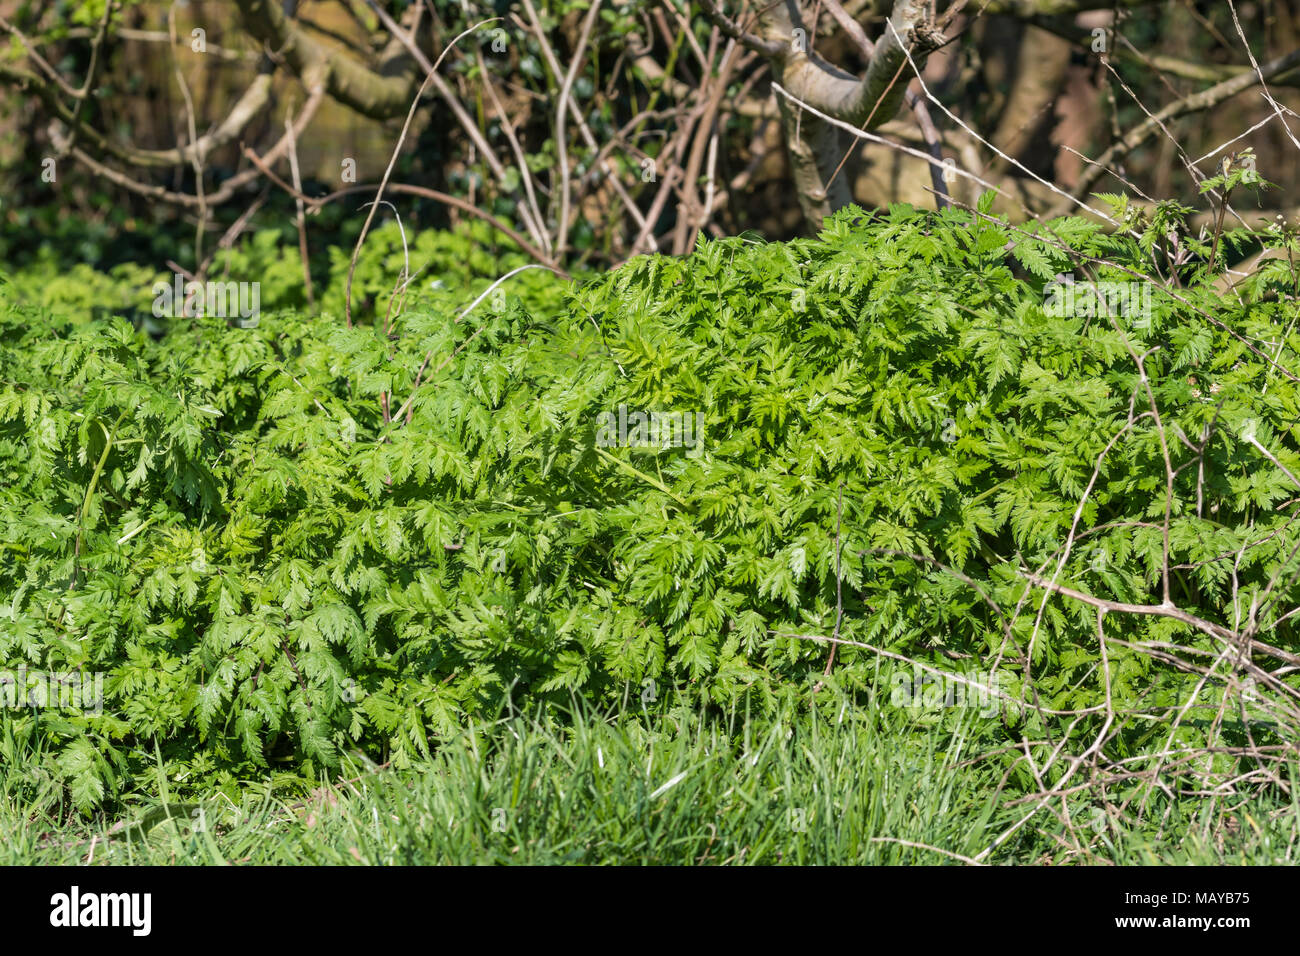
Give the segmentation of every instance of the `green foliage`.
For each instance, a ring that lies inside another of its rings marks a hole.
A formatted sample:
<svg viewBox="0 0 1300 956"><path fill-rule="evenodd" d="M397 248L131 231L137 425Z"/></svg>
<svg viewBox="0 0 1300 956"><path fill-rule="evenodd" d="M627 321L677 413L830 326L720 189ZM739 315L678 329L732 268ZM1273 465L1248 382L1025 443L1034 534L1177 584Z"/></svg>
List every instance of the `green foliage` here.
<svg viewBox="0 0 1300 956"><path fill-rule="evenodd" d="M829 699L813 712L704 714L681 701L651 714L634 708L609 718L582 710L471 723L443 740L432 757L405 771L348 763L337 780L291 796L272 781L251 781L193 802L178 800L167 788L122 807L120 819L67 820L57 791L17 799L0 783L0 864L420 865L441 864L633 864L742 865L951 864L976 857L993 864L1074 863L1273 864L1294 858L1300 839L1300 813L1291 799L1261 794L1230 806L1173 801L1144 826L1106 817L1099 807L1082 803L1075 820L1092 845L1084 857L1069 849L1075 837L1066 822L1044 813L1011 839L992 845L1025 811L998 798L1003 775L994 763L973 764L967 757L984 744L966 725L952 734L907 724L894 712Z"/></svg>
<svg viewBox="0 0 1300 956"><path fill-rule="evenodd" d="M161 757L191 780L285 769L311 776L358 750L405 768L500 702L625 701L653 686L690 685L706 700L771 707L821 678L841 592L840 637L920 658L999 666L1014 697L1029 666L1042 707L1079 710L1113 700L1158 709L1182 700L1188 684L1132 645L1152 640L1215 656L1219 642L1167 616L1109 615L1109 662L1101 661L1095 608L1036 589L1026 575L1041 572L1076 590L1131 604L1161 604L1165 478L1162 433L1174 462L1168 554L1175 600L1190 613L1230 626L1287 567L1294 482L1240 435L1245 432L1298 475L1296 383L1271 364L1294 365L1294 316L1264 288L1223 302L1205 285L1152 288L1149 315L1052 315L1044 283L1079 262L1096 282L1129 282L1147 274L1146 236L1109 235L1081 220L1059 220L1032 236L982 217L895 207L868 225L856 208L836 216L817 239L770 245L735 239L704 243L689 259L645 258L570 288L537 269L519 274L465 313L488 283L454 271L459 238L422 235L412 243L412 271L430 265L385 337L386 297L404 260L394 229L370 238L353 299L374 295L376 324L345 328L338 317L340 261L318 317L297 307L264 314L255 329L211 318L176 320L158 344L121 318L99 321L9 300L0 317L0 668L107 672L103 713L5 711L9 736L39 748L80 809L89 811ZM603 416L623 409L703 417L699 444L648 448L600 441ZM829 680L844 695L879 694L890 671L873 652L844 645ZM1255 612L1272 645L1295 649L1295 582L1285 575ZM290 296L290 256L254 245L231 278L267 281L273 303ZM1168 723L1136 723L1119 746L1164 745ZM1046 717L1027 709L1001 718L1038 737ZM1230 742L1246 735L1245 714L1229 711L1218 731ZM1212 717L1227 690L1211 681L1196 701ZM1139 354L1164 430L1149 416ZM1077 721L1076 734L1097 733L1104 712ZM1250 727L1261 744L1277 732L1267 718Z"/></svg>

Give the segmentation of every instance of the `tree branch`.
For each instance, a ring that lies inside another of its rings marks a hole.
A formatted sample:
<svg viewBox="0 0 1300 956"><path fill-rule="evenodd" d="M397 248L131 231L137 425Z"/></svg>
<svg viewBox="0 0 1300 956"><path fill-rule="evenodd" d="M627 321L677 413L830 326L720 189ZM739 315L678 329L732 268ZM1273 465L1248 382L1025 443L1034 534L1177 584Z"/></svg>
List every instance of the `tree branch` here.
<svg viewBox="0 0 1300 956"><path fill-rule="evenodd" d="M372 119L385 119L401 115L407 110L416 86L417 75L415 59L404 55L390 62L391 75L380 74L321 45L284 14L279 0L234 0L245 27L253 37L268 47L272 56L283 60L295 74L304 78L313 73L322 73L328 96Z"/></svg>
<svg viewBox="0 0 1300 956"><path fill-rule="evenodd" d="M1137 148L1164 126L1167 121L1186 114L1211 108L1229 98L1278 74L1300 66L1300 49L1261 65L1259 72L1248 72L1171 103L1128 132L1121 140L1110 147L1097 159L1086 167L1073 191L1074 198L1085 196L1109 169L1107 169ZM1069 213L1070 204L1062 200L1045 218L1052 218Z"/></svg>

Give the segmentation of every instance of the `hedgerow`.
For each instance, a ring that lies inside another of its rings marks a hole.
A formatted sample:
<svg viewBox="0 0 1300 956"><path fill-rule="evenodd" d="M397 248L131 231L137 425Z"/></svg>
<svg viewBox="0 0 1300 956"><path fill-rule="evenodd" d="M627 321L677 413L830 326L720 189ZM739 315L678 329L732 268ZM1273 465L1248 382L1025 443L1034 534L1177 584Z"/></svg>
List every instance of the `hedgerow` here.
<svg viewBox="0 0 1300 956"><path fill-rule="evenodd" d="M821 683L852 700L887 697L891 673L910 664L993 676L1009 706L986 722L989 734L1048 748L1036 763L1000 756L1019 785L1048 787L1129 758L1187 769L1180 753L1197 746L1216 775L1285 759L1296 722L1294 678L1276 666L1294 657L1297 439L1293 273L1285 258L1266 265L1228 297L1215 290L1208 243L1179 230L1179 208L1165 205L1124 231L1066 218L1030 233L977 213L898 206L874 218L846 209L815 239L769 244L742 238L704 242L690 258L647 257L571 285L533 269L499 284L452 274L456 237L420 239L412 265L433 259L385 334L386 297L404 257L392 231L375 234L353 296L374 295L375 323L346 327L335 282L319 315L297 304L244 329L210 317L174 320L158 342L121 317L98 321L6 297L0 326L0 669L106 673L103 714L1 710L8 750L37 742L81 810L97 807L159 757L185 765L192 778L290 768L318 774L355 749L406 766L475 714L579 696L598 702L635 701L665 686L688 687L714 703L816 697ZM1048 285L1072 270L1091 281L1148 284L1149 315L1056 314ZM612 417L637 424L639 411L703 424L682 444L608 431ZM1191 253L1187 264L1160 273L1170 241ZM1083 756L1048 759L1060 734Z"/></svg>

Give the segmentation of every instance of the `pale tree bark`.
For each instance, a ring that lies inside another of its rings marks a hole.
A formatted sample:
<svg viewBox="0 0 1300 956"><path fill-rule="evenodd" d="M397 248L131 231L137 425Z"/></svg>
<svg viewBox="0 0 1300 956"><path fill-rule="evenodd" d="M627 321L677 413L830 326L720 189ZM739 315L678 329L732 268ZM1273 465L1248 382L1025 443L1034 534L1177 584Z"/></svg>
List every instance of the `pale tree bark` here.
<svg viewBox="0 0 1300 956"><path fill-rule="evenodd" d="M774 78L792 99L776 96L793 180L805 221L816 230L824 218L853 200L851 178L842 168L853 143L844 131L800 108L800 102L834 119L870 131L891 120L899 110L909 81L945 38L930 16L934 0L893 0L887 28L873 46L856 22L845 23L845 10L831 7L836 19L865 54L870 64L864 76L853 76L809 51L809 15L825 8L814 0L729 0L729 12L719 8L720 0L700 0L705 13L722 32L766 56ZM1009 84L1011 95L992 142L1012 157L1023 151L1061 85L1068 62L1068 42L1032 27L1019 53L1016 83ZM970 0L969 5L959 1L943 5L950 12L940 19L944 27L964 7L979 15L1000 15L1044 25L1069 23L1068 17L1084 11L1147 6L1155 0ZM997 180L1007 173L1007 161L995 158L982 171ZM868 4L846 4L860 11ZM884 0L868 5L879 11Z"/></svg>
<svg viewBox="0 0 1300 956"><path fill-rule="evenodd" d="M927 0L896 0L883 36L876 44L866 74L859 78L828 63L809 49L811 34L797 0L785 0L760 7L752 34L721 12L711 0L703 0L704 11L726 33L767 56L772 73L790 96L824 114L870 131L893 119L902 103L914 66L921 69L929 52L942 41L929 18ZM839 129L807 112L785 98L779 97L782 125L796 189L803 215L811 227L819 228L824 218L851 202L850 178L841 170L849 143Z"/></svg>
<svg viewBox="0 0 1300 956"><path fill-rule="evenodd" d="M243 25L250 35L265 45L274 58L285 63L294 74L304 79L318 75L322 77L328 96L370 118L385 119L403 115L408 108L421 76L414 58L395 42L386 53L383 68L377 72L317 42L282 11L281 0L235 0Z"/></svg>

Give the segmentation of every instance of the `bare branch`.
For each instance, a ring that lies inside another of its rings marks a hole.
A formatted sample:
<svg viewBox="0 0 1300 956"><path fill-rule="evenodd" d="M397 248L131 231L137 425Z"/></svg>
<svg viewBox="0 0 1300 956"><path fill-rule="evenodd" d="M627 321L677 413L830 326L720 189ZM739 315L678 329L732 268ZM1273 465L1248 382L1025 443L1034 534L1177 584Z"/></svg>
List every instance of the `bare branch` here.
<svg viewBox="0 0 1300 956"><path fill-rule="evenodd" d="M1171 103L1124 135L1121 140L1110 147L1091 165L1086 168L1072 192L1073 199L1077 199L1087 194L1111 166L1117 163L1161 129L1163 124L1176 117L1212 108L1227 99L1279 74L1300 66L1300 49L1263 64L1257 72L1247 72ZM1044 217L1050 219L1070 212L1068 201L1062 201Z"/></svg>

